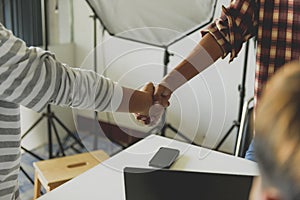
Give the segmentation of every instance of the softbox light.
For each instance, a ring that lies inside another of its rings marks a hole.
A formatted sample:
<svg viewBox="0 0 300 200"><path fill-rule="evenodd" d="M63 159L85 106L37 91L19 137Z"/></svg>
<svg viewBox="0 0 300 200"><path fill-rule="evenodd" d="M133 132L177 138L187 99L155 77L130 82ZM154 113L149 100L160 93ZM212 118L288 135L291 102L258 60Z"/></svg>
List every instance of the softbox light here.
<svg viewBox="0 0 300 200"><path fill-rule="evenodd" d="M212 21L215 9L216 0L86 0L103 26L107 30L110 35L139 42L161 47L167 47L204 26Z"/></svg>

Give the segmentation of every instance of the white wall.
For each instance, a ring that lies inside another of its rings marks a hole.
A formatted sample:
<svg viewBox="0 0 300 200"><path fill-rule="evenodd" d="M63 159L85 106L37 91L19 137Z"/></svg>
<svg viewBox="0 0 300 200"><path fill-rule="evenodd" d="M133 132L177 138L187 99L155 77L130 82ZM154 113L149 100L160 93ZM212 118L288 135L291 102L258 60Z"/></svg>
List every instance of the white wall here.
<svg viewBox="0 0 300 200"><path fill-rule="evenodd" d="M211 67L182 87L175 92L171 100L171 105L167 113L167 121L184 133L196 138L197 143L210 147L216 144L237 118L239 101L238 84L241 82L244 56L244 52L242 50L239 57L228 65L228 57L223 60L217 61L215 65ZM145 82L152 81L158 83L162 77L162 70L163 50L119 39L113 38L107 35L104 38L104 43L101 43L101 28L98 22L98 44L101 44L98 50L99 60L98 72L102 72L106 68L105 74L125 86L137 88L142 86ZM93 13L85 1L79 0L74 0L74 42L76 43L75 58L75 65L90 69L93 65L93 57L91 53L93 49L93 21L89 16ZM200 34L197 32L190 37L183 40L170 47L170 51L175 52L175 56L171 58L170 69L176 66L183 58L177 55L186 56L200 39ZM102 120L117 121L118 124L147 130L149 130L139 125L127 114L118 114L108 115L102 113L100 117ZM251 44L246 90L246 100L253 96L254 74L255 61L254 56L253 44ZM225 151L232 152L234 144L236 129L226 141L222 148ZM230 0L219 0L217 8L216 16L219 16L221 4L228 4ZM125 56L119 57L122 52L134 49L141 48L141 50L131 53ZM173 133L168 130L168 135ZM115 62L111 63L114 58Z"/></svg>

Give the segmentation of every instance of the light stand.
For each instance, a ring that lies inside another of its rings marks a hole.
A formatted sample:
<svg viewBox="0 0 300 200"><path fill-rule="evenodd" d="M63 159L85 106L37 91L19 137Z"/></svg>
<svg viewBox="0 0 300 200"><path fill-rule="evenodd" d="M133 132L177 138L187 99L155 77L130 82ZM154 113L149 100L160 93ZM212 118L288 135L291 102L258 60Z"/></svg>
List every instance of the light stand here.
<svg viewBox="0 0 300 200"><path fill-rule="evenodd" d="M172 54L168 51L169 47L179 41L200 29L204 27L213 21L213 19L217 2L218 1L214 1L212 14L210 19L205 23L197 26L178 37L174 40L166 45L167 44L160 45L146 41L139 40L135 38L125 37L121 35L115 34L108 29L102 19L98 16L96 11L95 10L95 9L89 0L86 0L89 6L90 6L94 13L95 18L99 19L100 22L104 29L105 30L112 36L126 40L135 42L148 45L151 46L162 48L164 49L164 61L163 59L164 67L163 76L164 76L168 73L168 69L167 68L170 60L170 56L174 55ZM166 130L168 128L179 135L181 137L189 143L194 144L196 144L194 142L183 134L181 133L169 123L165 123L166 117L166 112L165 112L162 117L161 123L156 127L149 131L149 133L151 133L157 130L160 130L161 134L161 135L165 136Z"/></svg>
<svg viewBox="0 0 300 200"><path fill-rule="evenodd" d="M187 137L182 133L180 132L174 127L170 123L166 123L166 115L167 109L165 109L165 111L162 116L160 124L162 124L163 125L159 125L153 129L148 132L152 133L155 130L157 130L159 126L159 128L162 136L166 136L166 129L168 129L168 128L174 132L175 133L176 133L187 142L191 144L197 145L192 140ZM165 76L168 72L168 65L170 61L170 56L171 56L175 55L171 53L168 51L168 48L165 48L164 55L164 67L163 76Z"/></svg>
<svg viewBox="0 0 300 200"><path fill-rule="evenodd" d="M94 34L93 43L94 50L93 53L94 53L93 56L94 60L93 61L94 67L93 71L97 73L98 69L97 68L98 63L97 60L97 25L96 16L95 14L90 16L93 20L93 30L94 28L93 36ZM96 134L94 137L94 143L93 145L94 149L97 149L98 143L98 139ZM94 114L94 118L97 122L98 118L98 112L95 111ZM94 129L96 129L95 126Z"/></svg>
<svg viewBox="0 0 300 200"><path fill-rule="evenodd" d="M230 134L234 129L235 128L237 128L237 133L239 132L241 121L242 117L243 109L245 94L245 88L247 69L248 59L249 43L249 39L246 43L245 52L244 63L242 75L242 80L241 84L238 85L238 89L240 98L238 112L238 119L233 121L233 124L225 134L218 144L216 145L215 150L219 150L219 149L225 141ZM236 137L234 149L233 153L234 152L236 152L238 139L238 133Z"/></svg>

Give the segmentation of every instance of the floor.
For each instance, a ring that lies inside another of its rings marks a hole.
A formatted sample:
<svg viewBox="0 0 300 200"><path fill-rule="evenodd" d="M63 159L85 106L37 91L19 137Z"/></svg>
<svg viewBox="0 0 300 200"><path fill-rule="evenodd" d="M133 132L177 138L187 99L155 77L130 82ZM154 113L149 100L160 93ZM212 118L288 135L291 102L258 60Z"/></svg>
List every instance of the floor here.
<svg viewBox="0 0 300 200"><path fill-rule="evenodd" d="M110 156L122 150L122 147L113 143L106 138L102 136L97 137L97 138L93 135L87 135L83 138L80 139L84 145L83 149L78 144L74 144L74 139L66 137L63 140L64 151L66 155L71 155L77 153L69 146L73 144L73 148L81 152L91 151L97 149L101 149L105 151ZM32 200L33 196L33 185L23 172L20 172L19 177L20 195L22 200ZM28 153L23 153L21 159L21 166L33 181L34 179L34 175L33 162L40 161ZM45 145L33 150L32 152L45 159L49 158L48 157L48 145ZM57 152L59 148L59 144L53 144L53 152Z"/></svg>

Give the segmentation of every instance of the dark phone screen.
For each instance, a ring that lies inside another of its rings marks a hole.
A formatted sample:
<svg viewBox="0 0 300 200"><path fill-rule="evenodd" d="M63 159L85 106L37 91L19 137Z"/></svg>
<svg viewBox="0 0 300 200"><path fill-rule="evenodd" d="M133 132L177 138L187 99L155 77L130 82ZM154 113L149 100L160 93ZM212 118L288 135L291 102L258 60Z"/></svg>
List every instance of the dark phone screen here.
<svg viewBox="0 0 300 200"><path fill-rule="evenodd" d="M165 168L169 168L176 159L177 158L179 154L179 150L165 147L161 147L158 151L152 158L149 162L149 165L154 167Z"/></svg>

